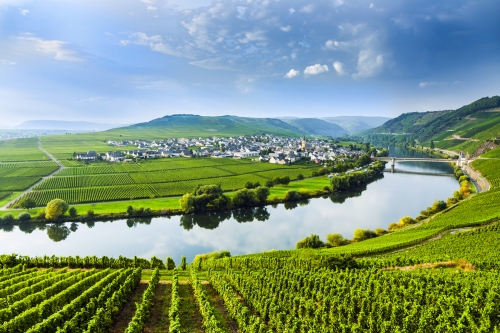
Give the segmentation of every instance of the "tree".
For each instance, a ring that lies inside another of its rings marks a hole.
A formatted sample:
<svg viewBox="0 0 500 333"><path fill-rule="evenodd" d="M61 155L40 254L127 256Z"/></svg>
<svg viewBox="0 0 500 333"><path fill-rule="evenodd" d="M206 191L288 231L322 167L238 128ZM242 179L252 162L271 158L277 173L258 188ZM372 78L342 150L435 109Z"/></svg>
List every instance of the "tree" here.
<svg viewBox="0 0 500 333"><path fill-rule="evenodd" d="M254 204L258 202L255 191L253 190L249 190L245 188L238 190L235 194L233 198L233 202L236 207L250 207L254 205Z"/></svg>
<svg viewBox="0 0 500 333"><path fill-rule="evenodd" d="M356 241L362 241L367 239L376 237L378 235L373 231L372 230L357 228L354 232L354 236L353 240Z"/></svg>
<svg viewBox="0 0 500 333"><path fill-rule="evenodd" d="M269 197L270 192L268 187L259 186L254 190L256 195L256 199L262 204L266 203L267 199L268 195Z"/></svg>
<svg viewBox="0 0 500 333"><path fill-rule="evenodd" d="M30 214L26 212L22 212L24 213L19 214L18 219L21 222L26 222L30 220L31 218Z"/></svg>
<svg viewBox="0 0 500 333"><path fill-rule="evenodd" d="M128 213L126 214L130 216L134 214L134 208L132 206L128 206L126 212Z"/></svg>
<svg viewBox="0 0 500 333"><path fill-rule="evenodd" d="M431 139L430 148L432 149L436 148L435 147L434 141L432 140Z"/></svg>
<svg viewBox="0 0 500 333"><path fill-rule="evenodd" d="M317 248L322 247L325 245L324 244L320 239L318 235L311 234L311 235L305 238L297 243L296 246L297 249L304 248Z"/></svg>
<svg viewBox="0 0 500 333"><path fill-rule="evenodd" d="M64 200L60 199L53 199L47 204L45 212L45 217L46 219L55 220L59 218L61 216L67 211L68 207L68 205Z"/></svg>
<svg viewBox="0 0 500 333"><path fill-rule="evenodd" d="M184 272L185 271L187 267L187 263L186 258L185 256L182 256L181 261L181 268Z"/></svg>
<svg viewBox="0 0 500 333"><path fill-rule="evenodd" d="M340 234L338 233L327 234L327 241L332 247L336 247L341 246L347 244L348 241Z"/></svg>
<svg viewBox="0 0 500 333"><path fill-rule="evenodd" d="M75 207L71 207L69 210L69 213L70 217L74 218L75 217L79 214L77 214L77 209Z"/></svg>
<svg viewBox="0 0 500 333"><path fill-rule="evenodd" d="M25 198L21 199L18 205L19 205L19 207L29 210L37 206L35 200L32 199L28 197L23 197Z"/></svg>
<svg viewBox="0 0 500 333"><path fill-rule="evenodd" d="M175 269L176 266L175 263L171 257L167 257L166 260L166 265L165 265L167 270L171 270Z"/></svg>
<svg viewBox="0 0 500 333"><path fill-rule="evenodd" d="M298 174L297 176L297 180L303 180L304 178L305 177L301 174Z"/></svg>

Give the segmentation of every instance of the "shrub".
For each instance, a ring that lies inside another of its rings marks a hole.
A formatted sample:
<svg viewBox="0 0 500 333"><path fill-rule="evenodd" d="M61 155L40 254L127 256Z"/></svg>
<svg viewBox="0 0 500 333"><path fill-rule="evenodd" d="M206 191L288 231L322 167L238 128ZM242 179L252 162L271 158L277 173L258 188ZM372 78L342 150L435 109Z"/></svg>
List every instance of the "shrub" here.
<svg viewBox="0 0 500 333"><path fill-rule="evenodd" d="M354 236L353 241L362 241L371 238L377 237L377 234L373 231L372 230L357 228L354 232Z"/></svg>
<svg viewBox="0 0 500 333"><path fill-rule="evenodd" d="M87 212L87 216L89 217L93 217L95 216L95 212L91 209L90 208Z"/></svg>
<svg viewBox="0 0 500 333"><path fill-rule="evenodd" d="M331 247L336 247L344 245L348 243L348 239L347 241L341 234L337 233L331 233L333 234L328 234L326 238L329 245L333 246Z"/></svg>
<svg viewBox="0 0 500 333"><path fill-rule="evenodd" d="M305 177L301 174L298 174L297 176L297 180L303 180L304 178Z"/></svg>
<svg viewBox="0 0 500 333"><path fill-rule="evenodd" d="M30 220L31 218L30 214L26 212L22 212L24 213L19 214L18 219L21 222L26 222Z"/></svg>
<svg viewBox="0 0 500 333"><path fill-rule="evenodd" d="M45 212L45 217L46 219L55 220L59 218L61 216L67 211L68 207L68 205L64 200L60 199L53 199L47 204Z"/></svg>
<svg viewBox="0 0 500 333"><path fill-rule="evenodd" d="M458 202L459 201L455 198L448 198L446 202L448 206L449 205L452 205Z"/></svg>
<svg viewBox="0 0 500 333"><path fill-rule="evenodd" d="M377 228L375 231L375 233L379 236L387 233L387 230L386 230L382 228Z"/></svg>
<svg viewBox="0 0 500 333"><path fill-rule="evenodd" d="M414 224L416 221L412 218L410 216L406 216L402 218L401 218L398 224L401 227L408 226L406 225Z"/></svg>
<svg viewBox="0 0 500 333"><path fill-rule="evenodd" d="M12 223L14 222L14 218L12 214L5 214L7 215L3 215L0 221L0 223L7 224Z"/></svg>
<svg viewBox="0 0 500 333"><path fill-rule="evenodd" d="M268 180L267 182L266 180L265 186L269 188L273 187L274 186L274 182L272 180Z"/></svg>
<svg viewBox="0 0 500 333"><path fill-rule="evenodd" d="M388 230L392 230L391 231L399 229L399 227L397 223L390 223L388 226Z"/></svg>
<svg viewBox="0 0 500 333"><path fill-rule="evenodd" d="M75 207L71 207L69 210L69 216L73 218L77 216L78 215L77 213L77 209Z"/></svg>
<svg viewBox="0 0 500 333"><path fill-rule="evenodd" d="M297 243L296 246L297 249L304 248L315 248L324 247L324 244L320 239L318 235L311 234L311 235L305 238Z"/></svg>
<svg viewBox="0 0 500 333"><path fill-rule="evenodd" d="M41 220L45 219L46 217L45 210L41 210L37 213L36 218L36 219Z"/></svg>
<svg viewBox="0 0 500 333"><path fill-rule="evenodd" d="M284 198L287 201L297 201L301 199L301 195L296 191L294 190L290 190L286 192Z"/></svg>

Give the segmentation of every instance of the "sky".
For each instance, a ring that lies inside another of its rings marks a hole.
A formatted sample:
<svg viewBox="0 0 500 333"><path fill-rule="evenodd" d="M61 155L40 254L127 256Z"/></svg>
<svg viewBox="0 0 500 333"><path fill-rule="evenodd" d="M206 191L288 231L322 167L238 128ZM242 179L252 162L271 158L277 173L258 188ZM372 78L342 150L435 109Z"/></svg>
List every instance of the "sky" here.
<svg viewBox="0 0 500 333"><path fill-rule="evenodd" d="M498 95L500 90L500 7L497 0L382 0L308 0L236 0L228 1L189 0L0 0L0 125L12 126L32 119L74 120L117 123L141 122L171 114L232 115L255 117L326 117L354 115L395 117L406 112L454 109L486 96Z"/></svg>

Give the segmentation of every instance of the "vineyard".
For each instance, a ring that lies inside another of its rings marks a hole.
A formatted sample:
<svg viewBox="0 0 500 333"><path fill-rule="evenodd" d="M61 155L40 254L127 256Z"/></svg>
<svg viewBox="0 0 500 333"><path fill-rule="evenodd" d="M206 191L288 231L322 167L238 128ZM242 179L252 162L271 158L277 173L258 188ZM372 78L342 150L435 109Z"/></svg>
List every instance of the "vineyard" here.
<svg viewBox="0 0 500 333"><path fill-rule="evenodd" d="M36 187L27 196L35 200L38 206L42 206L54 198L60 198L71 204L91 202L179 196L189 192L198 185L220 184L223 189L227 191L243 188L248 181L254 183L258 182L264 185L268 181L277 177L288 176L293 180L300 174L306 177L310 177L316 168L304 166L285 166L230 159L182 159L164 159L140 163L120 164L97 164L89 166L68 166ZM5 191L12 191L26 188L41 178L33 177L18 177L11 183L6 182ZM39 169L54 170L47 167ZM0 168L0 178L2 175L2 168Z"/></svg>
<svg viewBox="0 0 500 333"><path fill-rule="evenodd" d="M7 163L0 163L0 191L17 191L24 190L40 180L41 178L50 174L59 168L55 162L48 161L44 162L29 162Z"/></svg>
<svg viewBox="0 0 500 333"><path fill-rule="evenodd" d="M168 271L159 259L144 260L130 259L52 257L36 258L20 257L22 264L0 270L0 332L231 332L476 332L497 332L500 328L500 275L499 271L429 270L403 271L372 268L348 268L357 261L348 258L324 259L314 262L309 260L228 258L183 266ZM39 265L46 268L27 268Z"/></svg>
<svg viewBox="0 0 500 333"><path fill-rule="evenodd" d="M45 153L38 149L38 138L17 138L19 139L0 140L0 162L6 162L29 161L49 161L49 157L45 155Z"/></svg>

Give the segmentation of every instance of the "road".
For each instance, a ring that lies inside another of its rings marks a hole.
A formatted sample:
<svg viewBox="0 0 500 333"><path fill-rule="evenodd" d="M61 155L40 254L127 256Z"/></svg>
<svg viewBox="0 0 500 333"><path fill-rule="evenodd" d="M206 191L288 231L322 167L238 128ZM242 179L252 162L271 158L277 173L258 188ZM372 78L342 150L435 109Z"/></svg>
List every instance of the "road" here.
<svg viewBox="0 0 500 333"><path fill-rule="evenodd" d="M485 178L480 175L468 165L473 161L468 161L468 164L465 165L463 169L465 172L469 177L475 186L476 188L477 193L485 192L489 190L490 189L490 185L486 178Z"/></svg>
<svg viewBox="0 0 500 333"><path fill-rule="evenodd" d="M14 199L9 202L2 207L0 207L0 210L7 210L10 206L12 204L20 198L29 192L31 192L33 188L34 188L49 178L53 176L59 172L63 169L64 169L64 165L59 161L52 155L44 149L41 146L41 137L38 137L38 149L39 149L47 155L51 160L59 165L59 168L50 174L41 178L40 180L25 190L19 195Z"/></svg>

